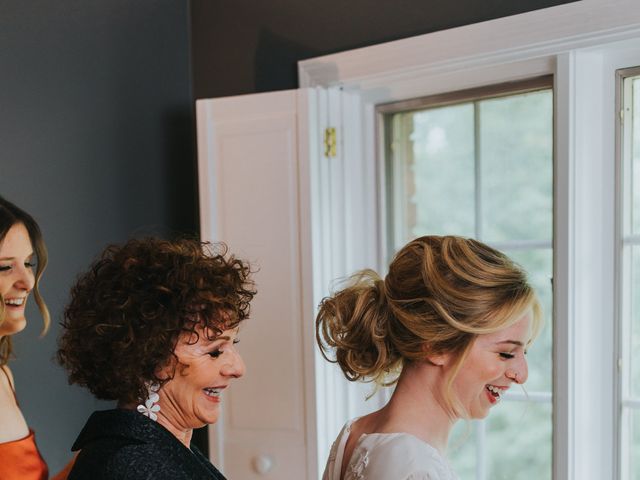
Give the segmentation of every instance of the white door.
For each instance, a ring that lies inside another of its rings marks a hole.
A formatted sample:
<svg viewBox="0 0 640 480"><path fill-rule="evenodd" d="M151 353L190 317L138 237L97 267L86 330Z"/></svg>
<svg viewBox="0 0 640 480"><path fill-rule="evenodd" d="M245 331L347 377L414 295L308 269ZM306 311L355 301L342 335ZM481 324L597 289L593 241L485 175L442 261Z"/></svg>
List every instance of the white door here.
<svg viewBox="0 0 640 480"><path fill-rule="evenodd" d="M251 316L241 327L239 348L248 368L243 379L234 382L223 400L221 420L210 430L211 460L231 479L303 479L316 477L314 380L313 367L313 316L308 166L310 159L309 136L299 133L309 131L310 106L316 93L311 89L197 101L197 108L201 234L203 240L224 241L234 255L251 262L257 270L254 276L258 293L252 303Z"/></svg>
<svg viewBox="0 0 640 480"><path fill-rule="evenodd" d="M250 261L259 269L255 274L258 293L252 304L251 317L242 327L240 349L248 369L244 378L234 383L223 400L223 416L210 431L211 459L231 479L317 479L324 466L330 445L345 420L380 405L374 400L362 405L371 387L361 388L347 382L336 367L319 358L315 345L314 317L319 301L329 293L332 281L363 267L377 267L378 247L376 168L372 141L363 149L363 115L357 94L313 88L197 101L197 114L201 233L203 240L224 241L234 255ZM328 138L337 139L334 148L325 144ZM330 127L336 135L325 135Z"/></svg>

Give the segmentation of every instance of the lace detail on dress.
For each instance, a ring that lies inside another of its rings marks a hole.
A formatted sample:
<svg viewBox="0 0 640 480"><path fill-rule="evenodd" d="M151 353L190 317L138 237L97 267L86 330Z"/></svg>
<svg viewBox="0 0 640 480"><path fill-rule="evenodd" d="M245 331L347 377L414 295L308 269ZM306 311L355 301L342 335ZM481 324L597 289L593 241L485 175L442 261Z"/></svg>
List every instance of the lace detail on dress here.
<svg viewBox="0 0 640 480"><path fill-rule="evenodd" d="M338 442L337 440L333 442L333 443L330 450L328 461L334 464L337 456Z"/></svg>
<svg viewBox="0 0 640 480"><path fill-rule="evenodd" d="M345 474L345 480L364 480L364 472L369 462L369 453L367 449L362 449L358 456L356 460L351 462L350 463Z"/></svg>

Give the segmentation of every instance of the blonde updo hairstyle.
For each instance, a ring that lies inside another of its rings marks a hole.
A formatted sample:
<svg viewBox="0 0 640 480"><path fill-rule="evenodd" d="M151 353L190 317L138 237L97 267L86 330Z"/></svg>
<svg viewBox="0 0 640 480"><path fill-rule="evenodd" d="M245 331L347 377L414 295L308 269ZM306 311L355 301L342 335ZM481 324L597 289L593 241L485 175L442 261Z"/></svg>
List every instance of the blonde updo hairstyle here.
<svg viewBox="0 0 640 480"><path fill-rule="evenodd" d="M532 314L531 341L536 337L542 326L542 317L540 303L523 270L504 254L478 241L454 236L423 236L410 242L395 255L384 281L373 270L364 270L350 277L345 288L322 301L316 320L316 337L322 353L326 359L339 365L348 380L372 381L385 386L395 384L404 363L425 361L427 356L448 353L454 354L456 361L447 380L445 396L452 414L463 415L451 394L451 386L475 338L479 335L492 333L508 327L516 322L529 310ZM328 358L331 350L336 359Z"/></svg>

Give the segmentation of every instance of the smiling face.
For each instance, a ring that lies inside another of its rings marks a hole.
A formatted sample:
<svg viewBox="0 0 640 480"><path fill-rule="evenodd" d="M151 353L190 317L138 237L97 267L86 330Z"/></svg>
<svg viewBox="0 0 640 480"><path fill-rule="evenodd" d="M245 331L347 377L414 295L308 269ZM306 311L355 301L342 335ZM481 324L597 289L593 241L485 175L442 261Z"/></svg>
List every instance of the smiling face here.
<svg viewBox="0 0 640 480"><path fill-rule="evenodd" d="M164 384L158 392L161 409L158 415L158 422L164 425L172 431L193 429L216 422L219 416L221 403L225 390L233 380L242 376L245 370L245 365L236 347L238 329L226 330L219 336L210 341L201 328L196 330L199 338L192 334L184 334L180 338L174 352L180 363L187 366L178 365L173 379Z"/></svg>
<svg viewBox="0 0 640 480"><path fill-rule="evenodd" d="M17 223L10 228L0 246L0 293L4 302L4 314L0 326L0 337L16 333L24 329L26 325L25 310L28 295L34 286L35 281L32 262L33 252L32 244L27 230L22 223Z"/></svg>
<svg viewBox="0 0 640 480"><path fill-rule="evenodd" d="M527 312L514 324L495 333L480 335L475 339L453 382L452 388L455 396L462 405L466 413L465 418L478 419L486 417L491 407L499 402L501 395L514 383L522 384L527 381L528 371L527 361L525 355L527 345L531 338L531 313Z"/></svg>

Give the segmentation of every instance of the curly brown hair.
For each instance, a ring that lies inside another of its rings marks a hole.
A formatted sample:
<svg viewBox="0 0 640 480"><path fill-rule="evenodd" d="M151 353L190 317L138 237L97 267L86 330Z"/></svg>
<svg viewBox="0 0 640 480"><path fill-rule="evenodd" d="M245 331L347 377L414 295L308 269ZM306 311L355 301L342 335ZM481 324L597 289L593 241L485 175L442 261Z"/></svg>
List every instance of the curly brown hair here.
<svg viewBox="0 0 640 480"><path fill-rule="evenodd" d="M147 383L164 383L169 379L157 377L158 369L170 361L180 335L187 332L198 336L198 331L211 332L212 338L227 329L234 328L249 316L250 302L256 293L249 264L227 254L227 245L203 243L189 239L170 241L153 238L132 239L122 246L110 245L78 280L71 290L71 299L65 310L57 356L59 363L67 369L70 383L87 387L97 398L131 404L147 396Z"/></svg>

